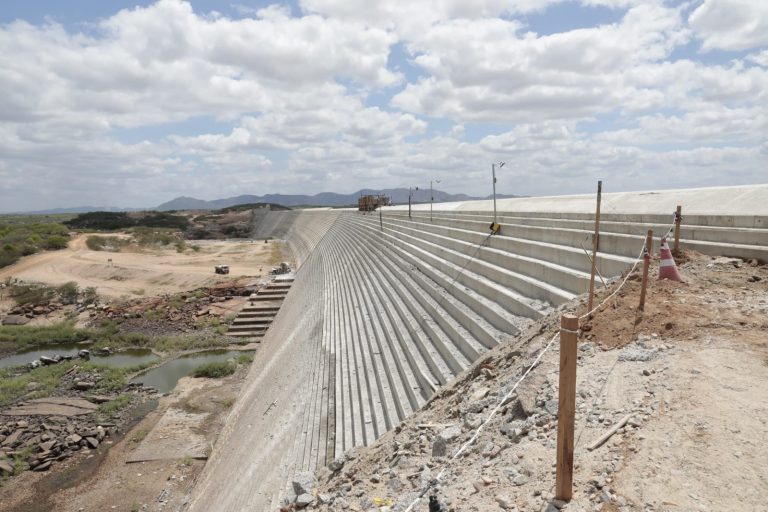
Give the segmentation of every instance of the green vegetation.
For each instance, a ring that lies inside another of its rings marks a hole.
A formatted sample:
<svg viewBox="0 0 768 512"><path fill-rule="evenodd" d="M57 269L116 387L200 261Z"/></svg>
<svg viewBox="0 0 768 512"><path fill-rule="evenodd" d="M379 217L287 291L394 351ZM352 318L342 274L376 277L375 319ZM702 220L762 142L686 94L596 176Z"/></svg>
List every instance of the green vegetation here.
<svg viewBox="0 0 768 512"><path fill-rule="evenodd" d="M106 251L119 252L121 248L130 243L129 240L115 236L88 236L86 240L86 244L89 249L96 251Z"/></svg>
<svg viewBox="0 0 768 512"><path fill-rule="evenodd" d="M42 285L28 284L16 284L9 288L8 296L14 299L17 304L25 304L38 305L46 303L54 298L56 294L54 288Z"/></svg>
<svg viewBox="0 0 768 512"><path fill-rule="evenodd" d="M0 353L6 353L42 345L65 343L75 343L89 339L92 334L91 330L75 329L73 322L64 322L49 326L0 326Z"/></svg>
<svg viewBox="0 0 768 512"><path fill-rule="evenodd" d="M245 365L249 365L253 362L253 358L254 359L252 354L243 354L238 356L236 360L238 364Z"/></svg>
<svg viewBox="0 0 768 512"><path fill-rule="evenodd" d="M73 322L67 321L48 326L0 326L0 354L6 354L37 346L65 343L75 343L91 339L93 343L89 348L93 350L105 347L116 348L134 347L143 348L153 348L161 352L174 353L189 350L226 346L229 342L225 339L191 335L179 336L166 336L153 338L140 333L132 333L120 332L119 327L114 321L105 320L99 328L86 329L76 328Z"/></svg>
<svg viewBox="0 0 768 512"><path fill-rule="evenodd" d="M171 234L170 232L142 227L138 227L133 230L134 236L140 246L167 246L179 242L179 239Z"/></svg>
<svg viewBox="0 0 768 512"><path fill-rule="evenodd" d="M99 405L97 412L100 416L107 417L113 415L113 414L126 408L132 403L133 399L131 395L124 394L119 396L113 400Z"/></svg>
<svg viewBox="0 0 768 512"><path fill-rule="evenodd" d="M250 236L251 231L251 227L248 225L240 225L232 224L230 225L224 226L221 230L224 235L229 238L246 238Z"/></svg>
<svg viewBox="0 0 768 512"><path fill-rule="evenodd" d="M17 451L13 457L13 461L14 475L18 474L29 469L29 465L26 461L34 454L35 450L34 444L33 446L28 446L19 451Z"/></svg>
<svg viewBox="0 0 768 512"><path fill-rule="evenodd" d="M196 378L221 378L230 375L234 373L237 365L227 361L222 362L213 362L204 364L194 369L191 375Z"/></svg>
<svg viewBox="0 0 768 512"><path fill-rule="evenodd" d="M36 223L20 224L0 223L0 267L11 265L23 256L34 254L42 250L54 250L66 248L68 241L68 229L61 224L47 223Z"/></svg>
<svg viewBox="0 0 768 512"><path fill-rule="evenodd" d="M149 430L147 429L138 429L140 430L136 430L131 438L133 442L137 443L141 441L149 434Z"/></svg>
<svg viewBox="0 0 768 512"><path fill-rule="evenodd" d="M51 395L61 384L62 377L75 365L84 370L98 370L100 378L93 389L94 393L106 393L120 390L126 385L128 376L151 365L152 363L125 368L117 368L101 366L90 362L78 361L69 361L54 365L41 367L29 370L10 367L0 369L0 407L5 407L23 396L30 398L42 398ZM106 410L122 408L130 401L130 395L125 398L119 398L104 405Z"/></svg>
<svg viewBox="0 0 768 512"><path fill-rule="evenodd" d="M269 207L273 211L290 210L291 208L277 204L271 203L249 203L245 204L241 204L223 208L211 213L217 214L221 214L233 212L240 212L249 210L265 208Z"/></svg>
<svg viewBox="0 0 768 512"><path fill-rule="evenodd" d="M189 223L186 217L167 213L151 212L130 214L123 212L91 212L82 214L64 223L72 229L109 231L122 230L139 226L154 228L171 228L177 230L186 230Z"/></svg>

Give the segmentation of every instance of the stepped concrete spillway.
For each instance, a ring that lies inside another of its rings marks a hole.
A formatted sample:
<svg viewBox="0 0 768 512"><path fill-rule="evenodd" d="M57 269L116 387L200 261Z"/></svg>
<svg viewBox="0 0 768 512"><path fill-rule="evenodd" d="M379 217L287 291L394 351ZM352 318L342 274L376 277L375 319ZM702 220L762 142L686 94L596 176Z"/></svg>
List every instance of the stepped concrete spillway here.
<svg viewBox="0 0 768 512"><path fill-rule="evenodd" d="M193 511L274 510L292 472L321 467L355 446L367 445L422 406L441 385L450 381L486 351L515 337L518 332L552 309L587 291L591 264L588 254L594 223L595 196L499 200L500 233L489 237L492 201L481 201L435 205L431 214L427 205L384 208L384 212L310 211L272 212L260 219L253 236L285 238L299 264L291 290L264 337L243 392L231 412L225 428L196 487L190 506ZM768 260L768 186L755 186L613 195L605 193L597 267L606 280L629 268L640 255L647 228L658 235L668 231L676 204L683 205L682 246L708 254Z"/></svg>

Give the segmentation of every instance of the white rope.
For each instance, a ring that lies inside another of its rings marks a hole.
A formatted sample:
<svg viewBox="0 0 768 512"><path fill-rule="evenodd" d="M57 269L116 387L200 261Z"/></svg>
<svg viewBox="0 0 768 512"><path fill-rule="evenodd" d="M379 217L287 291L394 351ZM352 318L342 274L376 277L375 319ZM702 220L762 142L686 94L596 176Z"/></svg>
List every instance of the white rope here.
<svg viewBox="0 0 768 512"><path fill-rule="evenodd" d="M491 420L502 406L509 398L519 385L537 365L543 356L549 349L560 334L559 330L552 338L530 366L513 386L496 405L487 418L475 431L472 437L458 449L446 463L437 476L436 479L431 482L421 491L419 495L405 510L405 512L411 512L413 508L432 486L437 484L442 478L447 469L467 448L473 444L481 432Z"/></svg>
<svg viewBox="0 0 768 512"><path fill-rule="evenodd" d="M607 297L595 307L590 311L579 317L579 321L588 317L589 317L604 305L620 291L626 283L632 273L636 268L639 263L643 258L643 255L646 249L645 244L643 246L639 254L632 267L629 271L619 287L616 289Z"/></svg>

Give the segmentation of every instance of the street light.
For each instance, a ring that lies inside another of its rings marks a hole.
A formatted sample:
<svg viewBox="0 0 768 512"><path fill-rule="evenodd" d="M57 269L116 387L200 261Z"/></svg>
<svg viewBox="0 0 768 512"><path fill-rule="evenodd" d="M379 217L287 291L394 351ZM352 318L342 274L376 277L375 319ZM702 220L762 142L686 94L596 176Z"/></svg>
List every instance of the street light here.
<svg viewBox="0 0 768 512"><path fill-rule="evenodd" d="M433 220L432 218L433 202L433 180L430 180L430 221L432 224ZM439 183L442 181L438 180L434 180L435 183Z"/></svg>
<svg viewBox="0 0 768 512"><path fill-rule="evenodd" d="M418 191L418 187L409 187L409 221L411 218L411 210L412 194L414 190L417 191Z"/></svg>
<svg viewBox="0 0 768 512"><path fill-rule="evenodd" d="M496 195L496 181L495 170L497 164L501 169L506 163L502 161L497 163L492 163L492 167L493 189L493 200L494 210L493 223L496 224L497 222Z"/></svg>

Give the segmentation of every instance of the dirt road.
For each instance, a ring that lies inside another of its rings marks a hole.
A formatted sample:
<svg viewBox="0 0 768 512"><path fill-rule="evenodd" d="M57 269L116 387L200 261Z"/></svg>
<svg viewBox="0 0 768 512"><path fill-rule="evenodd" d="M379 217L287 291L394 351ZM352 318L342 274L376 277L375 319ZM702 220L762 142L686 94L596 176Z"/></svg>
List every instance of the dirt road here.
<svg viewBox="0 0 768 512"><path fill-rule="evenodd" d="M190 249L178 254L173 247L165 249L131 249L120 252L96 251L90 250L86 244L87 234L82 234L72 240L67 249L29 256L15 264L0 270L0 281L10 277L53 285L59 285L71 281L77 282L80 287L95 287L100 295L111 297L152 295L189 290L222 282L232 277L259 276L268 272L270 267L288 258L284 244L279 241L262 242L236 241L197 241L191 242L201 248L196 252ZM218 264L229 264L231 271L228 277L214 274L213 267Z"/></svg>

